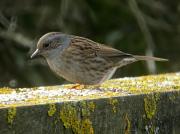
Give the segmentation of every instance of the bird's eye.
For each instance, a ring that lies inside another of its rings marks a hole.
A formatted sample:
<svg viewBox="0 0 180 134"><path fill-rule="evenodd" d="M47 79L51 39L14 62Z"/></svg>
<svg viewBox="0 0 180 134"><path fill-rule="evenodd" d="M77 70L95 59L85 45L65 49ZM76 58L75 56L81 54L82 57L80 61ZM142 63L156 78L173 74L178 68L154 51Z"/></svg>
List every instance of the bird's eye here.
<svg viewBox="0 0 180 134"><path fill-rule="evenodd" d="M45 48L49 47L49 43L44 43L46 44L43 44L44 49Z"/></svg>

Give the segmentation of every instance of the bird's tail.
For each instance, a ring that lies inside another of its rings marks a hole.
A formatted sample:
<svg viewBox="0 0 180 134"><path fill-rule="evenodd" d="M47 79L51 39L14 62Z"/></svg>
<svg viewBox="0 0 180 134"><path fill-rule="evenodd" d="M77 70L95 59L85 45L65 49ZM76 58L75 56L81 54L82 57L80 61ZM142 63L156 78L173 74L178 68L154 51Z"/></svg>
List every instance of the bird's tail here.
<svg viewBox="0 0 180 134"><path fill-rule="evenodd" d="M148 56L144 56L134 55L133 57L138 60L148 60L161 61L168 61L168 59L161 58Z"/></svg>

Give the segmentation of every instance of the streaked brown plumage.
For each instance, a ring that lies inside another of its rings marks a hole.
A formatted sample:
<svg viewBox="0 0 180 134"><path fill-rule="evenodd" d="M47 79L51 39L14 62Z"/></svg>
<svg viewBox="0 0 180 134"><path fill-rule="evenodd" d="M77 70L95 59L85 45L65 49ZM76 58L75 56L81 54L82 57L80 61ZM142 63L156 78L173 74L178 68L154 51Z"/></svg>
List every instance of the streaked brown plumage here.
<svg viewBox="0 0 180 134"><path fill-rule="evenodd" d="M137 61L142 60L147 60L166 61L166 59L144 56L139 56L125 53L116 49L106 46L83 37L68 35L62 33L56 32L48 33L41 37L37 44L37 48L35 52L31 55L32 59L35 55L41 55L45 57L51 69L58 75L62 77L71 82L86 85L93 85L100 84L106 80L110 79L116 70L118 68Z"/></svg>

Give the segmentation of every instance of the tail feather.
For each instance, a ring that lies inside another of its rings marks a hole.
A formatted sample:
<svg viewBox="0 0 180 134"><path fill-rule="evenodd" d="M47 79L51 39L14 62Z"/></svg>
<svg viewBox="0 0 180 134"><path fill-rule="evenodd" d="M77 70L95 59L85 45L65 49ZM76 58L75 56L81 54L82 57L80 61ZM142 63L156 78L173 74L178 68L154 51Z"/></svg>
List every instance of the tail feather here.
<svg viewBox="0 0 180 134"><path fill-rule="evenodd" d="M168 61L168 59L161 58L148 56L144 56L134 55L133 57L138 60L148 60L161 61Z"/></svg>

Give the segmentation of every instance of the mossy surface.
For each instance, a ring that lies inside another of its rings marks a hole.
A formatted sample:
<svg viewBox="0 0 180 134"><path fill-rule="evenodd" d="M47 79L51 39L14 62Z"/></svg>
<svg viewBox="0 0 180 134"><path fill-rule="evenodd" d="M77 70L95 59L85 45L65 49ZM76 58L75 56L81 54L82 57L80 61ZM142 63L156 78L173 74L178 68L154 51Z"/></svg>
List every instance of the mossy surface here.
<svg viewBox="0 0 180 134"><path fill-rule="evenodd" d="M49 107L48 114L50 117L54 115L56 111L56 104L49 104Z"/></svg>
<svg viewBox="0 0 180 134"><path fill-rule="evenodd" d="M131 132L131 123L129 119L128 114L126 113L124 118L125 122L125 127L124 131L125 129L124 134L130 134Z"/></svg>
<svg viewBox="0 0 180 134"><path fill-rule="evenodd" d="M144 107L146 115L146 117L150 120L154 117L157 111L157 105L160 98L160 94L158 93L154 93L156 94L148 94L144 99Z"/></svg>
<svg viewBox="0 0 180 134"><path fill-rule="evenodd" d="M2 87L4 88L0 88L0 94L10 94L14 91L16 91L14 89L7 87Z"/></svg>
<svg viewBox="0 0 180 134"><path fill-rule="evenodd" d="M81 113L82 111L82 116L88 117L89 115L90 117L90 113L93 112L94 112L95 108L95 104L91 101L92 102L82 101L80 103Z"/></svg>
<svg viewBox="0 0 180 134"><path fill-rule="evenodd" d="M117 107L118 103L119 103L117 99L111 98L109 98L109 103L112 107L113 114L114 113L116 113L118 108Z"/></svg>
<svg viewBox="0 0 180 134"><path fill-rule="evenodd" d="M4 88L0 88L0 108L16 106L33 105L52 103L60 102L73 101L77 101L81 100L105 98L121 96L133 95L142 94L147 94L157 92L179 91L180 89L180 73L174 73L170 74L151 75L147 76L135 77L126 78L114 79L107 81L100 86L99 89L94 88L91 86L81 90L74 89L70 89L66 88L69 87L73 85L73 84L57 86L40 87L30 88L22 88L16 89ZM145 99L145 100L146 105L149 100L149 99ZM113 111L114 113L116 110L114 106ZM170 99L175 99L175 97L171 97ZM94 105L91 105L91 106L93 110ZM149 119L152 116L148 116ZM147 106L146 109L148 109Z"/></svg>
<svg viewBox="0 0 180 134"><path fill-rule="evenodd" d="M84 101L80 103L80 106L78 110L76 105L75 107L75 104L71 103L66 104L66 103L63 104L61 108L59 116L63 123L64 127L68 129L72 129L72 131L76 134L94 134L94 130L92 124L92 123L89 118L91 109L89 109L88 104Z"/></svg>
<svg viewBox="0 0 180 134"><path fill-rule="evenodd" d="M100 133L123 133L127 134L134 133L168 133L177 132L180 124L178 119L180 111L179 107L180 97L179 80L180 74L176 73L174 74L156 75L131 78L126 78L110 80L102 84L98 89L87 87L87 89L78 90L66 88L66 85L58 86L46 87L26 88L12 89L12 92L8 90L2 94L0 94L0 114L1 112L0 124L1 128L0 133L8 132L11 133L17 132L21 133L21 131L25 133L31 132L32 133L51 133L55 134L62 133L87 134Z"/></svg>
<svg viewBox="0 0 180 134"><path fill-rule="evenodd" d="M7 121L9 125L12 125L14 120L15 120L16 114L16 107L12 107L8 109L7 116Z"/></svg>

